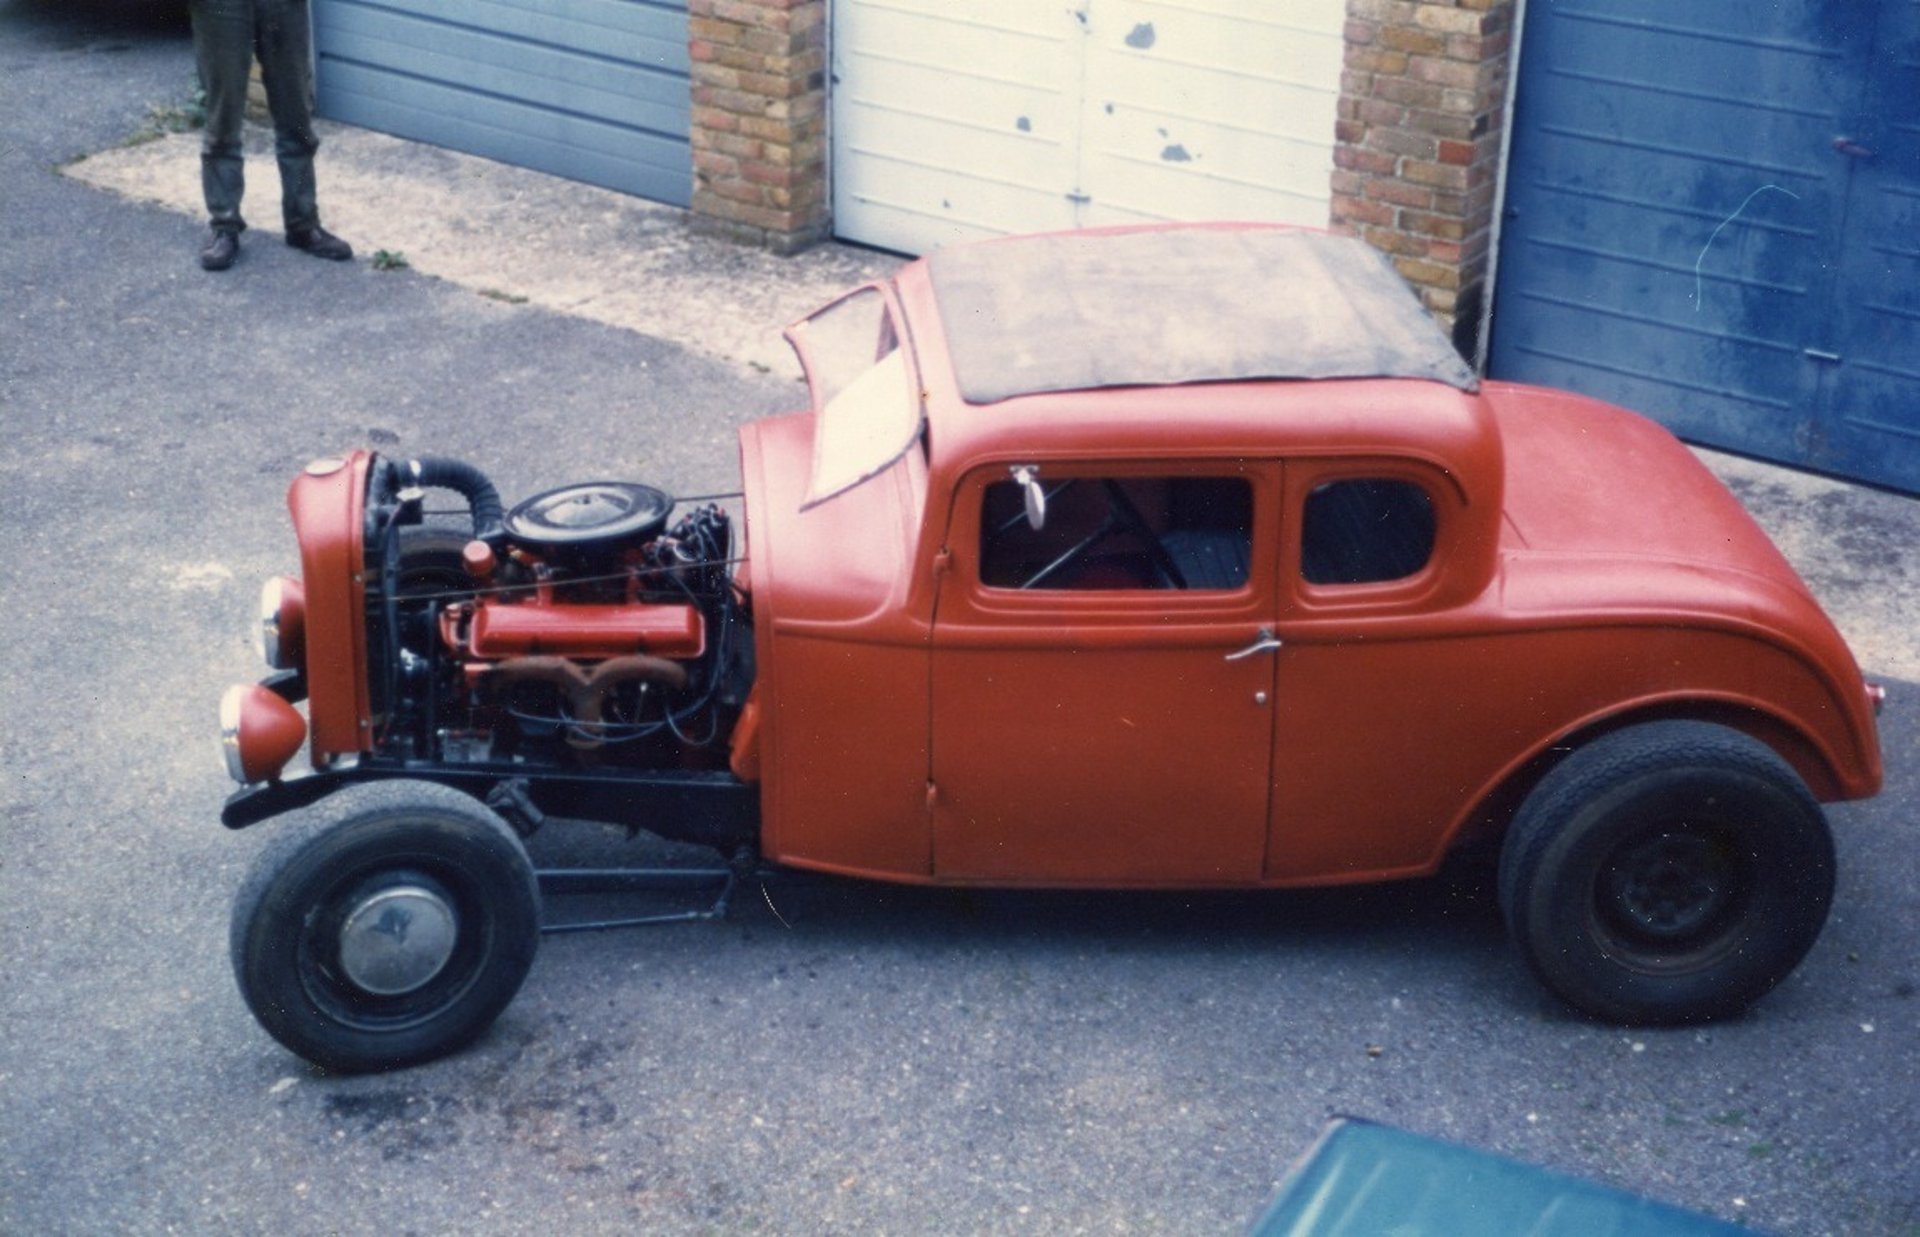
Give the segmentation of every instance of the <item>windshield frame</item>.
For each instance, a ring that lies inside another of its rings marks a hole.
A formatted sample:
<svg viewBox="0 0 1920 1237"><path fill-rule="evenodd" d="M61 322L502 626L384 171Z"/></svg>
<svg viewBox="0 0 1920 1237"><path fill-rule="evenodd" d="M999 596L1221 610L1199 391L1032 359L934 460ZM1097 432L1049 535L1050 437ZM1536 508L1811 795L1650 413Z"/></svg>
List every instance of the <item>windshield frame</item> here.
<svg viewBox="0 0 1920 1237"><path fill-rule="evenodd" d="M782 334L794 351L808 384L811 409L815 420L809 482L800 509L804 511L856 487L891 468L922 439L925 423L925 394L907 320L891 281L877 280L854 287L786 327ZM840 397L897 355L903 374L907 412L899 433L886 436L884 450L863 455L851 473L826 474L827 423ZM840 374L810 343L807 329L869 293L879 295L882 329L891 334L893 347L849 379L829 386Z"/></svg>

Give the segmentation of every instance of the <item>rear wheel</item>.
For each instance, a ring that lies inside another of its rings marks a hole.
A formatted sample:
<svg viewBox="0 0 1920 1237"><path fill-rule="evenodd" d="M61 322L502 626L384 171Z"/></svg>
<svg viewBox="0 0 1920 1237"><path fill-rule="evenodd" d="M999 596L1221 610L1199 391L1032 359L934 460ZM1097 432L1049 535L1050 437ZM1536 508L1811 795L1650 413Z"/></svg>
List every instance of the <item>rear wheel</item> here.
<svg viewBox="0 0 1920 1237"><path fill-rule="evenodd" d="M1512 935L1533 972L1556 994L1588 1014L1619 1023L1660 1024L1707 1020L1740 1012L1780 982L1803 958L1824 924L1834 887L1834 855L1823 812L1793 770L1767 747L1739 732L1701 722L1658 722L1634 727L1603 737L1567 758L1526 798L1502 849L1499 897Z"/></svg>
<svg viewBox="0 0 1920 1237"><path fill-rule="evenodd" d="M347 788L291 820L255 861L234 905L230 938L232 961L242 996L261 1025L288 1048L321 1066L342 1071L379 1070L415 1064L452 1052L481 1034L513 998L530 967L539 938L540 910L535 873L517 836L497 815L458 792L429 782L392 781Z"/></svg>

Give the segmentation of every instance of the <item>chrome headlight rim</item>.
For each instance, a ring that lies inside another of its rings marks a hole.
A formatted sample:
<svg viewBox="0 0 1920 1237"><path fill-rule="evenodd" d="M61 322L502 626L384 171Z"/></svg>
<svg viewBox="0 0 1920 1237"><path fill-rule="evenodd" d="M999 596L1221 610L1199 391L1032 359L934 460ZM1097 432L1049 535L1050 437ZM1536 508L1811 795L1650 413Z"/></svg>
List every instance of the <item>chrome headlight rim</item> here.
<svg viewBox="0 0 1920 1237"><path fill-rule="evenodd" d="M256 632L256 647L264 663L274 670L288 669L281 642L282 612L285 595L285 577L276 576L264 581L259 594L259 620Z"/></svg>
<svg viewBox="0 0 1920 1237"><path fill-rule="evenodd" d="M227 689L222 695L219 712L221 747L226 769L232 779L243 786L250 784L245 772L240 746L241 712L246 686L237 685Z"/></svg>

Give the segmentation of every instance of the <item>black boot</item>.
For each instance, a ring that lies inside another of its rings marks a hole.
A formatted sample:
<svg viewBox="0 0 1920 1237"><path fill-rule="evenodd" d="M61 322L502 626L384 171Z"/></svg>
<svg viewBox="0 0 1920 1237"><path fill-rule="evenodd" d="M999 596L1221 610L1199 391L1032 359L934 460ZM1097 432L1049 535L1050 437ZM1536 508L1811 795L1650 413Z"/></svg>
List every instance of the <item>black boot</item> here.
<svg viewBox="0 0 1920 1237"><path fill-rule="evenodd" d="M352 247L346 242L317 225L310 229L286 232L286 243L290 246L304 251L314 256L335 261L349 261L353 255Z"/></svg>
<svg viewBox="0 0 1920 1237"><path fill-rule="evenodd" d="M238 233L215 228L204 243L199 255L199 263L205 271L223 271L232 266L238 256L239 248Z"/></svg>

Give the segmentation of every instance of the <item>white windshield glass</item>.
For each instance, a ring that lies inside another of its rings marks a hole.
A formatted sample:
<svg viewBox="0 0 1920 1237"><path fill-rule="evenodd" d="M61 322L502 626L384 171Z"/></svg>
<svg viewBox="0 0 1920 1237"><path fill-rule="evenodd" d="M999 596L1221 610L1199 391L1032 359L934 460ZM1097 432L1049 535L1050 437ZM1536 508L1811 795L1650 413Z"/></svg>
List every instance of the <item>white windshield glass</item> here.
<svg viewBox="0 0 1920 1237"><path fill-rule="evenodd" d="M807 376L816 416L811 479L803 506L811 506L844 491L887 468L914 444L920 429L920 410L906 356L885 295L874 285L845 296L787 330Z"/></svg>

